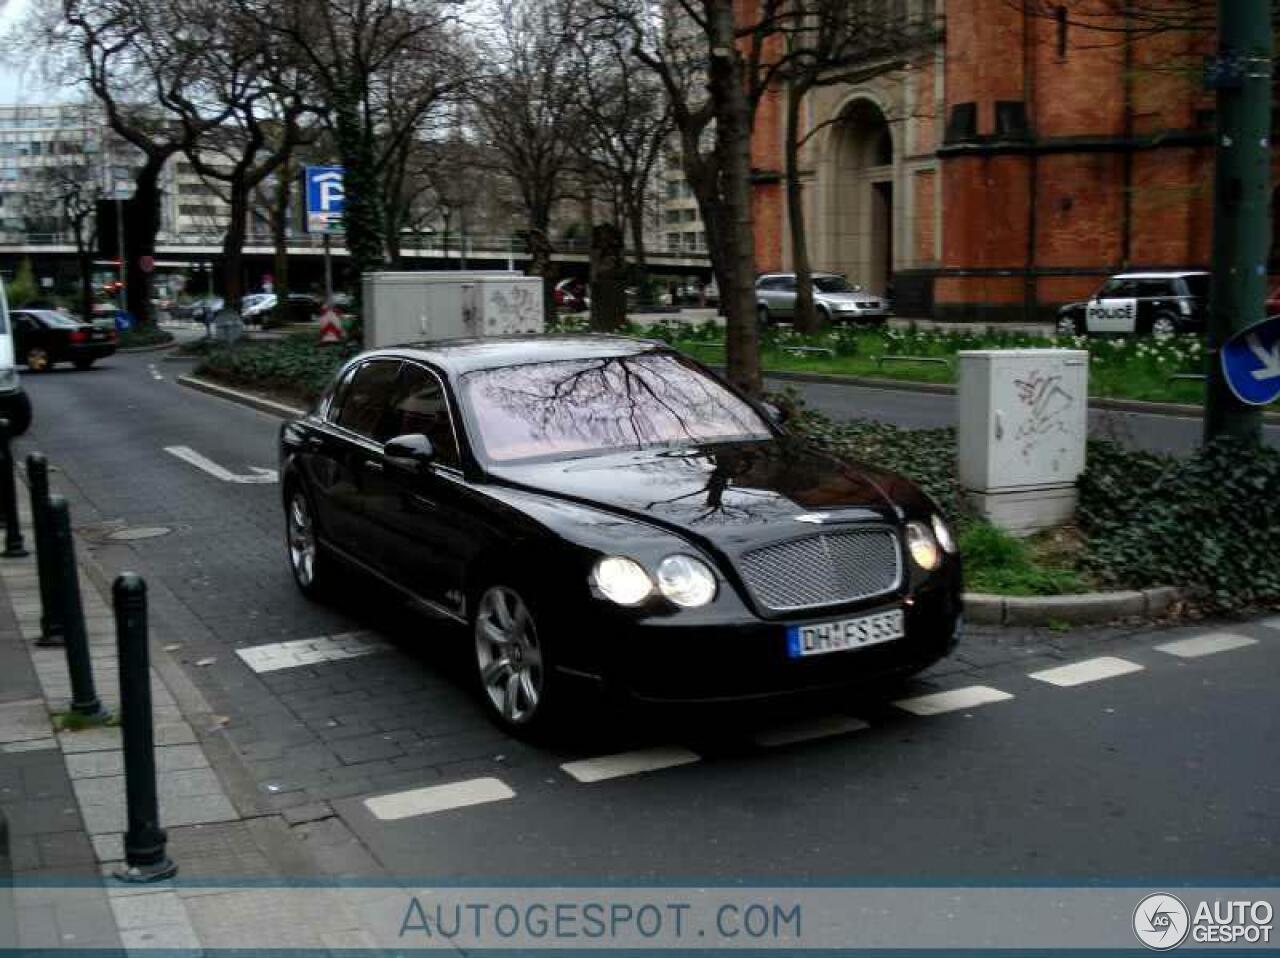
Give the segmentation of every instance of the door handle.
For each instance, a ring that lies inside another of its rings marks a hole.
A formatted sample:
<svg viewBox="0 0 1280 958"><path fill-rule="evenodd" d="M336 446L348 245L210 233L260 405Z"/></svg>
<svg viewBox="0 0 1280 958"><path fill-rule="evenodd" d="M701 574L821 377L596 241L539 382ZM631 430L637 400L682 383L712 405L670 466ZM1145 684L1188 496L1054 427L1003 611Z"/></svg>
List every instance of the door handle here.
<svg viewBox="0 0 1280 958"><path fill-rule="evenodd" d="M370 472L380 473L384 472L384 466L382 462L375 460L363 460L363 467Z"/></svg>

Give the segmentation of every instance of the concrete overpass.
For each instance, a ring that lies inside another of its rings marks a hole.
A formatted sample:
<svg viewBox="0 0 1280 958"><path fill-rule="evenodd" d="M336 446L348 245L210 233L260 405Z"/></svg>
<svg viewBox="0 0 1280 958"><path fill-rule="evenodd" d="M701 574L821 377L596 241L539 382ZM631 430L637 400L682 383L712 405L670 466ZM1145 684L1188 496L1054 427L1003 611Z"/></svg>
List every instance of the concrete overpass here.
<svg viewBox="0 0 1280 958"><path fill-rule="evenodd" d="M404 245L401 268L407 270L438 270L467 269L512 269L524 271L530 256L514 243L482 238L468 243L465 258L455 244ZM30 258L38 281L52 277L59 292L68 293L76 282L75 246L59 236L6 243L0 237L0 272L10 278L23 258ZM163 240L156 246L157 274L184 272L198 291L205 291L211 277L215 287L220 284L221 241L216 236L182 240ZM645 254L652 274L672 281L709 282L712 274L707 253L651 251ZM323 282L323 245L320 237L305 236L292 238L289 247L290 286L296 290L319 287ZM245 289L259 289L263 277L274 272L274 247L261 237L252 237L245 248ZM553 255L563 277L588 277L590 254L584 241L564 241ZM336 285L349 287L353 280L346 265L350 257L340 237L335 237L332 252ZM104 261L98 261L98 268L105 273L112 268Z"/></svg>

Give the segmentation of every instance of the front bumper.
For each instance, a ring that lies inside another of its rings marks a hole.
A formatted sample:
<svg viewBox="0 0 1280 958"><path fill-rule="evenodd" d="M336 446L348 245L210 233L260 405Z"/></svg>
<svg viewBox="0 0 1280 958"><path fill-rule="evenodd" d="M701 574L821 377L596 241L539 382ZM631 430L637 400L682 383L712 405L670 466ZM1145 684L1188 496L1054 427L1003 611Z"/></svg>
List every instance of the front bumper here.
<svg viewBox="0 0 1280 958"><path fill-rule="evenodd" d="M831 310L832 322L882 322L892 317L892 311L887 308L877 308L879 309Z"/></svg>
<svg viewBox="0 0 1280 958"><path fill-rule="evenodd" d="M662 617L630 618L602 607L594 622L579 624L602 652L597 668L606 688L616 696L644 702L687 703L763 700L880 683L917 672L950 653L961 635L962 609L958 567L953 574L941 574L925 589L847 609L829 610L771 622L746 610L708 622L684 612ZM787 627L855 618L901 607L905 613L905 637L865 648L795 659L787 654Z"/></svg>

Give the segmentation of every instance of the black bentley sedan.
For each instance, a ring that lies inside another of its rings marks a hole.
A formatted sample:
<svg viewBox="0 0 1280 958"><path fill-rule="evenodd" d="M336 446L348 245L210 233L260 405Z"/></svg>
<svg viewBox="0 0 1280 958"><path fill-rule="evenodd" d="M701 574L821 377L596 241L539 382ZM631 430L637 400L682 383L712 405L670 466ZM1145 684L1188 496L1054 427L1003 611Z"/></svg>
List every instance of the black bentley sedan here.
<svg viewBox="0 0 1280 958"><path fill-rule="evenodd" d="M770 409L752 403L707 370L663 344L610 336L453 341L368 352L347 364L311 412L281 429L281 473L289 558L297 584L309 596L324 596L344 564L372 573L431 612L466 626L477 685L495 720L513 731L533 731L564 711L575 680L635 699L674 702L735 700L844 687L921 670L951 650L961 625L961 572L954 539L931 501L908 479L867 465L841 461L786 432Z"/></svg>

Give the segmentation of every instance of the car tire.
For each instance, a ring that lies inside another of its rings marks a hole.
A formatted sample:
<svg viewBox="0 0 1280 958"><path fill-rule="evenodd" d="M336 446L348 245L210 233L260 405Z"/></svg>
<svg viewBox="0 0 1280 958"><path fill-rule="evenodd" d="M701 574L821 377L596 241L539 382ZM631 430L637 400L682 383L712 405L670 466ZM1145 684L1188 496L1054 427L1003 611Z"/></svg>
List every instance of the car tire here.
<svg viewBox="0 0 1280 958"><path fill-rule="evenodd" d="M74 367L80 371L87 371L94 365L95 359L78 359L74 361Z"/></svg>
<svg viewBox="0 0 1280 958"><path fill-rule="evenodd" d="M1074 337L1082 335L1079 320L1069 316L1059 317L1057 325L1057 332L1059 336Z"/></svg>
<svg viewBox="0 0 1280 958"><path fill-rule="evenodd" d="M1179 331L1179 325L1176 317L1168 313L1162 313L1153 319L1151 332L1154 338L1163 339L1177 335Z"/></svg>
<svg viewBox="0 0 1280 958"><path fill-rule="evenodd" d="M470 623L475 680L486 713L493 722L513 736L531 739L544 738L556 728L566 693L554 669L545 631L540 628L538 616L530 602L514 586L496 582L481 591L473 604Z"/></svg>
<svg viewBox="0 0 1280 958"><path fill-rule="evenodd" d="M40 373L49 371L54 365L52 358L47 351L40 347L30 347L24 357L24 364L30 373Z"/></svg>
<svg viewBox="0 0 1280 958"><path fill-rule="evenodd" d="M771 323L770 313L768 307L760 304L757 309L757 322L760 329L767 329Z"/></svg>
<svg viewBox="0 0 1280 958"><path fill-rule="evenodd" d="M832 323L832 315L830 310L827 306L817 305L815 311L820 328L830 327Z"/></svg>
<svg viewBox="0 0 1280 958"><path fill-rule="evenodd" d="M30 427L32 420L32 408L30 400L26 393L20 390L11 397L7 397L0 407L0 417L9 420L9 437L14 438L24 435Z"/></svg>
<svg viewBox="0 0 1280 958"><path fill-rule="evenodd" d="M329 559L320 548L317 525L312 500L300 483L292 482L286 487L285 504L286 536L286 547L292 575L300 591L310 599L317 600L326 593L330 581Z"/></svg>

